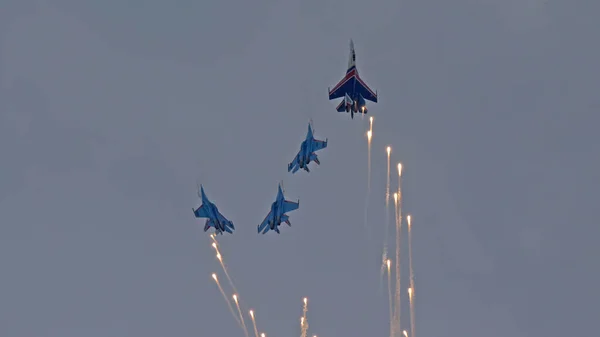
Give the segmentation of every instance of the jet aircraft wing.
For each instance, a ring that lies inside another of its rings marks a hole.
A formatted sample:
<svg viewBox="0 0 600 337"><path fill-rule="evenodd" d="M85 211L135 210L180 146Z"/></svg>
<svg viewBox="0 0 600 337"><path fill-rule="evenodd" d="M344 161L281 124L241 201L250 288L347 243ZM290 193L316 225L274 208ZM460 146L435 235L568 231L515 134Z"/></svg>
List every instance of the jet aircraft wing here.
<svg viewBox="0 0 600 337"><path fill-rule="evenodd" d="M217 217L219 221L219 222L224 223L228 223L229 221L228 219L223 216L220 212L217 212Z"/></svg>
<svg viewBox="0 0 600 337"><path fill-rule="evenodd" d="M286 200L283 203L283 209L282 213L284 214L290 212L299 208L299 202L294 202Z"/></svg>
<svg viewBox="0 0 600 337"><path fill-rule="evenodd" d="M208 208L203 204L198 208L194 210L194 214L196 218L207 218L209 217L208 212Z"/></svg>
<svg viewBox="0 0 600 337"><path fill-rule="evenodd" d="M377 103L378 99L377 93L372 90L361 78L357 76L356 71L357 70L353 70L346 74L346 75L334 88L329 91L329 101L337 98L344 97L346 93L350 94L354 93L357 94L361 94L364 99Z"/></svg>
<svg viewBox="0 0 600 337"><path fill-rule="evenodd" d="M258 233L260 233L264 234L269 231L270 228L268 223L270 218L272 217L272 212L271 209L263 221L258 227Z"/></svg>
<svg viewBox="0 0 600 337"><path fill-rule="evenodd" d="M328 142L324 141L313 139L312 142L312 146L315 152L316 151L323 149L327 147L327 143Z"/></svg>
<svg viewBox="0 0 600 337"><path fill-rule="evenodd" d="M329 90L329 101L337 98L344 97L346 93L353 93L353 86L355 82L355 75L356 71L354 70L347 73L343 79L335 85L333 89Z"/></svg>
<svg viewBox="0 0 600 337"><path fill-rule="evenodd" d="M345 96L345 94L351 94L352 97L355 97L352 94L361 94L364 99L377 103L378 99L378 94L371 89L358 75L356 68L355 68L346 73L346 74L342 80L336 84L333 89L329 90L329 100L331 100Z"/></svg>
<svg viewBox="0 0 600 337"><path fill-rule="evenodd" d="M377 103L378 101L378 96L376 92L375 92L371 89L369 87L360 77L356 76L355 79L354 89L355 93L361 94L364 99Z"/></svg>
<svg viewBox="0 0 600 337"><path fill-rule="evenodd" d="M298 153L295 157L292 162L288 164L288 171L289 173L292 169L300 167L299 166L299 160L300 152L298 152ZM297 171L297 169L293 172Z"/></svg>

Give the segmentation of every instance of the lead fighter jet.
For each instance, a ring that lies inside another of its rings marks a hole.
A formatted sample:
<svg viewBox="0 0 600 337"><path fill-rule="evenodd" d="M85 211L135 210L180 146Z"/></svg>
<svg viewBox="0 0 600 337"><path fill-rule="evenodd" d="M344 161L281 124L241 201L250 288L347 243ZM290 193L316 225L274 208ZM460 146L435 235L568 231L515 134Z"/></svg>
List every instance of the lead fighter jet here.
<svg viewBox="0 0 600 337"><path fill-rule="evenodd" d="M313 131L311 126L309 123L307 134L305 140L301 144L300 149L298 153L294 159L288 166L288 172L292 171L292 174L296 173L299 169L303 169L309 173L308 165L312 160L320 166L320 162L315 152L319 150L323 149L327 147L327 139L324 141L320 140L316 140L313 135Z"/></svg>
<svg viewBox="0 0 600 337"><path fill-rule="evenodd" d="M234 223L224 217L219 211L216 205L210 201L206 196L201 184L198 191L198 195L202 201L202 205L198 208L193 210L196 218L207 218L204 229L205 233L210 227L215 227L215 233L222 235L224 231L231 233L235 230Z"/></svg>
<svg viewBox="0 0 600 337"><path fill-rule="evenodd" d="M365 114L369 111L366 106L366 99L375 103L379 102L377 92L373 92L359 75L356 66L356 59L353 41L350 39L350 53L346 75L333 89L329 89L329 100L338 99L336 98L345 97L335 109L339 112L350 112L352 120L354 113L361 113Z"/></svg>
<svg viewBox="0 0 600 337"><path fill-rule="evenodd" d="M299 208L299 200L296 202L285 200L285 198L280 184L278 187L278 191L276 199L272 204L269 212L263 221L258 227L258 233L266 234L269 230L273 230L279 234L280 234L279 226L284 222L291 226L291 224L289 221L289 216L284 213L293 211Z"/></svg>

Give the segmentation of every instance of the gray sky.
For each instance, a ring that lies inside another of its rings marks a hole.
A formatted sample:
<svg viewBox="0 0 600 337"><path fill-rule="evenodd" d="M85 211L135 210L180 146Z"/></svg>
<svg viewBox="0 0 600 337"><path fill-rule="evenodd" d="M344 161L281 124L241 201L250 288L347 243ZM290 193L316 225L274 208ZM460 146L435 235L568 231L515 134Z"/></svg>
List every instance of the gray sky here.
<svg viewBox="0 0 600 337"><path fill-rule="evenodd" d="M378 276L384 229L385 145L393 145L392 163L404 162L404 212L414 215L413 249L417 291L416 316L418 336L585 336L597 328L600 274L597 268L599 230L597 216L600 160L596 149L600 84L597 1L488 0L484 1L238 1L39 1L3 0L0 15L0 335L8 337L193 336L243 336L209 274L216 271L225 280L200 221L194 219L191 208L199 206L194 183L200 179L208 195L237 226L236 234L220 239L224 256L245 308L255 308L259 329L269 336L298 336L302 297L309 297L309 333L321 336L388 336L387 289L380 293ZM372 192L369 213L371 242L363 225L367 170L366 120L335 112L336 102L327 101L326 90L344 76L350 37L355 41L359 71L368 84L379 91L380 103L369 105L375 119L372 155ZM300 210L290 213L293 228L282 227L282 234L256 235L256 227L266 214L283 178L288 199L301 199ZM319 153L322 166L293 176L285 171L297 150L312 117L317 139L329 138L329 147ZM408 305L402 309L403 327L408 328Z"/></svg>

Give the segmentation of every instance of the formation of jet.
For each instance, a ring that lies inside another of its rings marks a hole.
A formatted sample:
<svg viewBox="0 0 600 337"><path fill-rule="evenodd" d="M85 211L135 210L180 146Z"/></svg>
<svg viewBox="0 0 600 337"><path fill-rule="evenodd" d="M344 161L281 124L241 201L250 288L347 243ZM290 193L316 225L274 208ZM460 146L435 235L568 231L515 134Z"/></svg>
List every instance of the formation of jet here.
<svg viewBox="0 0 600 337"><path fill-rule="evenodd" d="M324 141L320 140L316 140L313 135L313 131L311 126L309 123L307 134L305 140L301 143L299 151L296 156L290 164L288 164L288 172L292 171L292 174L296 173L299 169L303 169L308 172L310 172L308 165L311 161L316 163L320 166L320 162L316 153L315 152L327 147L327 139Z"/></svg>
<svg viewBox="0 0 600 337"><path fill-rule="evenodd" d="M299 200L296 202L285 200L285 198L280 184L278 187L278 191L276 199L272 204L269 212L263 221L258 227L258 233L266 234L269 230L273 230L279 234L281 233L278 227L283 222L287 223L291 228L291 224L289 220L289 216L286 213L293 211L299 208Z"/></svg>
<svg viewBox="0 0 600 337"><path fill-rule="evenodd" d="M343 99L335 109L339 112L350 112L352 120L355 113L361 113L365 114L369 112L366 106L366 99L375 103L379 102L377 92L373 92L359 75L356 65L356 58L353 41L350 39L350 53L346 75L333 89L329 89L329 100L331 100L343 97Z"/></svg>
<svg viewBox="0 0 600 337"><path fill-rule="evenodd" d="M215 234L223 234L223 232L233 233L233 230L235 230L234 224L220 213L216 205L207 198L202 186L201 184L198 193L199 198L201 198L202 202L201 206L196 209L193 209L196 218L207 218L204 229L205 233L210 227L215 227Z"/></svg>
<svg viewBox="0 0 600 337"><path fill-rule="evenodd" d="M376 103L378 102L378 94L368 87L359 75L356 65L356 58L354 44L350 39L350 53L347 70L345 76L333 89L328 89L330 100L344 97L336 108L337 112L350 112L352 120L355 113L367 114L366 100ZM276 199L272 204L269 212L263 221L258 227L258 233L266 234L270 229L280 234L279 226L284 222L291 226L287 213L299 209L299 202L286 201L280 183ZM328 140L322 141L314 138L312 125L309 123L307 135L301 144L299 152L288 166L288 171L294 174L301 169L310 172L308 165L312 162L321 165L316 152L327 147ZM215 228L216 234L231 233L235 230L233 223L222 215L215 204L209 201L205 194L201 184L197 195L202 199L202 205L193 211L196 218L207 218L204 229L205 233L211 227Z"/></svg>

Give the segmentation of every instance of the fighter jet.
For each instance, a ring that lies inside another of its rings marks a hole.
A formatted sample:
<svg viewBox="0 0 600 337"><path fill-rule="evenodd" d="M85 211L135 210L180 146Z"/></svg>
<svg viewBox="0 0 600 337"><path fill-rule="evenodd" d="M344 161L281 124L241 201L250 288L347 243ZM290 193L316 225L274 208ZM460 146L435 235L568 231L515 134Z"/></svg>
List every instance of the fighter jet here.
<svg viewBox="0 0 600 337"><path fill-rule="evenodd" d="M327 147L327 138L325 141L317 140L313 137L313 131L311 126L309 122L308 131L305 140L301 144L300 149L298 153L294 159L288 166L288 172L292 171L292 174L296 173L301 168L308 172L310 172L308 165L312 160L319 165L321 165L317 155L314 153L317 151L323 149Z"/></svg>
<svg viewBox="0 0 600 337"><path fill-rule="evenodd" d="M299 208L299 202L292 202L285 199L282 189L281 184L278 187L278 193L275 202L272 203L271 208L265 219L263 221L258 227L258 233L266 234L269 230L273 230L279 234L281 233L278 227L283 222L287 223L290 227L289 217L285 213L293 211Z"/></svg>
<svg viewBox="0 0 600 337"><path fill-rule="evenodd" d="M222 235L224 231L232 234L235 229L234 224L223 216L219 211L216 205L209 200L206 195L201 184L198 191L198 195L202 201L202 205L198 208L193 210L196 218L207 218L204 229L205 233L210 227L215 227L215 233Z"/></svg>
<svg viewBox="0 0 600 337"><path fill-rule="evenodd" d="M346 75L333 89L329 89L329 100L338 99L336 98L344 97L344 98L335 109L339 112L351 112L351 118L353 118L354 113L361 113L365 114L368 112L365 99L377 103L378 101L378 94L368 87L368 86L359 75L356 66L356 59L353 41L350 39L350 53Z"/></svg>

